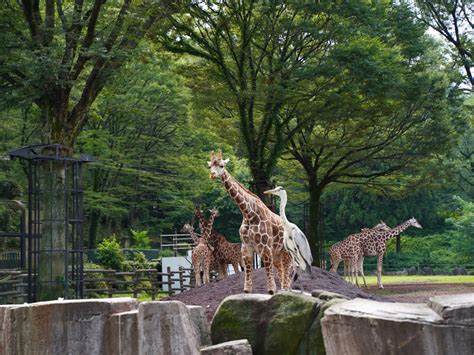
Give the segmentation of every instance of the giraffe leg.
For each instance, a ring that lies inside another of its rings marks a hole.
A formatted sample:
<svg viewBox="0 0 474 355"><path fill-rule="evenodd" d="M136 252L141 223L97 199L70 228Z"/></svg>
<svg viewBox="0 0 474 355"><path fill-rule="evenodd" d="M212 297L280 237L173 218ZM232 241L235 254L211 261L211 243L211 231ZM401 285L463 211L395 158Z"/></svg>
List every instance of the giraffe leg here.
<svg viewBox="0 0 474 355"><path fill-rule="evenodd" d="M353 271L354 274L355 272L355 282L358 288L359 287L360 287L358 280L358 264L359 262L357 257L356 257L351 260L351 267Z"/></svg>
<svg viewBox="0 0 474 355"><path fill-rule="evenodd" d="M274 269L273 262L272 252L271 249L267 246L266 246L262 248L261 256L262 260L262 261L266 271L267 281L267 287L268 293L272 295L274 294L276 290L276 286L273 274L273 267Z"/></svg>
<svg viewBox="0 0 474 355"><path fill-rule="evenodd" d="M296 280L297 276L296 271L294 264L293 259L289 253L285 252L282 257L281 261L282 275L282 279L280 280L282 283L282 287L286 288L291 289L292 285L292 281L297 281ZM292 275L296 277L294 280L291 277Z"/></svg>
<svg viewBox="0 0 474 355"><path fill-rule="evenodd" d="M204 261L203 266L203 284L206 284L210 282L210 264L209 259L208 261Z"/></svg>
<svg viewBox="0 0 474 355"><path fill-rule="evenodd" d="M244 292L249 294L252 290L252 279L253 257L253 248L247 245L243 244L242 245L242 255L244 262L244 273L245 271L244 279Z"/></svg>
<svg viewBox="0 0 474 355"><path fill-rule="evenodd" d="M196 285L197 287L201 286L202 283L201 278L200 265L198 264L194 264L196 265L193 265L195 276Z"/></svg>
<svg viewBox="0 0 474 355"><path fill-rule="evenodd" d="M379 254L377 258L377 278L378 288L383 289L381 274L382 274L383 255L384 254Z"/></svg>
<svg viewBox="0 0 474 355"><path fill-rule="evenodd" d="M337 270L338 266L342 259L336 259L333 261L331 261L331 265L330 272L336 272L337 274Z"/></svg>
<svg viewBox="0 0 474 355"><path fill-rule="evenodd" d="M364 287L367 288L366 280L365 277L363 267L364 256L360 257L359 262L359 269L361 273L364 283Z"/></svg>
<svg viewBox="0 0 474 355"><path fill-rule="evenodd" d="M233 266L234 273L238 273L239 271L239 264L235 262L233 263L232 264L232 268Z"/></svg>
<svg viewBox="0 0 474 355"><path fill-rule="evenodd" d="M345 258L343 262L344 264L344 280L347 281L348 279L348 260L346 259Z"/></svg>
<svg viewBox="0 0 474 355"><path fill-rule="evenodd" d="M227 263L223 263L223 276L226 277L228 276L228 265Z"/></svg>

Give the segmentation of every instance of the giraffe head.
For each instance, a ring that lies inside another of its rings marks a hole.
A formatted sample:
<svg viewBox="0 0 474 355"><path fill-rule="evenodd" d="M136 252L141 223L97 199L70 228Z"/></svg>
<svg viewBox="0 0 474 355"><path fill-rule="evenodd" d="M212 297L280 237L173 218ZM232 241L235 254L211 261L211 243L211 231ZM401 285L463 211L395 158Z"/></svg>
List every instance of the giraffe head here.
<svg viewBox="0 0 474 355"><path fill-rule="evenodd" d="M418 228L420 228L421 230L422 227L417 220L413 217L406 222L406 223L411 226Z"/></svg>
<svg viewBox="0 0 474 355"><path fill-rule="evenodd" d="M282 196L285 192L284 188L282 186L278 186L275 188L270 190L264 191L264 194L271 194L279 196L281 198Z"/></svg>
<svg viewBox="0 0 474 355"><path fill-rule="evenodd" d="M366 227L362 228L361 231L364 232L371 230L387 231L391 229L383 220L380 220L380 222L374 226L370 228Z"/></svg>
<svg viewBox="0 0 474 355"><path fill-rule="evenodd" d="M194 231L194 228L190 225L192 224L187 223L182 227L181 232L186 233L190 233Z"/></svg>
<svg viewBox="0 0 474 355"><path fill-rule="evenodd" d="M230 161L227 159L223 160L222 156L222 152L219 150L216 154L213 150L211 153L210 157L210 161L208 161L208 166L210 170L210 178L212 179L217 178L223 175L224 173L226 164Z"/></svg>
<svg viewBox="0 0 474 355"><path fill-rule="evenodd" d="M210 210L212 218L213 216L214 218L219 216L219 210L215 208L214 208Z"/></svg>

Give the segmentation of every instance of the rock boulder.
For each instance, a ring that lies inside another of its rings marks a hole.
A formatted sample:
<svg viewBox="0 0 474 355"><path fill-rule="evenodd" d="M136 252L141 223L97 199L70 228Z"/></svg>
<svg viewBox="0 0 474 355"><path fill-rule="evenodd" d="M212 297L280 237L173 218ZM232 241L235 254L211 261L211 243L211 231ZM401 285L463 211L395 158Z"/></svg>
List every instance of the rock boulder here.
<svg viewBox="0 0 474 355"><path fill-rule="evenodd" d="M452 301L448 299L438 298L433 300L431 304L436 305L436 311L425 304L395 303L388 303L357 299L334 305L326 310L324 317L321 321L325 347L327 354L403 354L438 355L445 354L470 355L474 346L474 326L463 323L469 320L470 316L458 316L471 311L474 303L470 301L474 295L466 298L457 298Z"/></svg>
<svg viewBox="0 0 474 355"><path fill-rule="evenodd" d="M280 292L272 296L252 294L245 294L229 296L220 305L211 324L211 337L214 344L245 338L249 340L254 354L323 354L324 351L320 325L320 311L327 302L333 304L346 301L332 293L333 299L328 301L319 299L308 294L300 294L292 292ZM326 293L323 297L330 297Z"/></svg>
<svg viewBox="0 0 474 355"><path fill-rule="evenodd" d="M201 355L252 355L252 349L250 343L245 338L241 340L236 340L218 344L216 345L205 347L201 349Z"/></svg>

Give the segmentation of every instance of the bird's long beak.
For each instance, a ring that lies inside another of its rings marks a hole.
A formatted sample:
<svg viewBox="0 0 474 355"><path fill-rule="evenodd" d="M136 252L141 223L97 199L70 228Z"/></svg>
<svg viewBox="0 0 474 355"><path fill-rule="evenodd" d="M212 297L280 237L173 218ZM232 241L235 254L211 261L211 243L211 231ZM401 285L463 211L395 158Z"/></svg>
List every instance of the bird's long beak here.
<svg viewBox="0 0 474 355"><path fill-rule="evenodd" d="M275 189L270 190L264 191L264 194L273 194L275 191Z"/></svg>

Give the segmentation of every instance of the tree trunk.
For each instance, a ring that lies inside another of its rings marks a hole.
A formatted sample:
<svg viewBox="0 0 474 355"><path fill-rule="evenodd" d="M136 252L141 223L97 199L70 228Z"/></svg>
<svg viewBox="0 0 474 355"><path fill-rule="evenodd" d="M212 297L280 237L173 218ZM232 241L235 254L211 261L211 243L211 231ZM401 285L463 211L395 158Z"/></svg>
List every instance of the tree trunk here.
<svg viewBox="0 0 474 355"><path fill-rule="evenodd" d="M317 183L316 179L310 177L309 180L309 231L308 239L313 257L313 264L319 267L323 266L322 261L324 260L323 249L323 240L322 229L320 228L321 214L321 205L320 201L321 197L321 191L320 187Z"/></svg>
<svg viewBox="0 0 474 355"><path fill-rule="evenodd" d="M264 194L263 192L273 188L269 177L265 176L263 169L255 168L251 168L252 178L253 178L252 185L253 192L273 211L275 211L275 205L273 195Z"/></svg>

